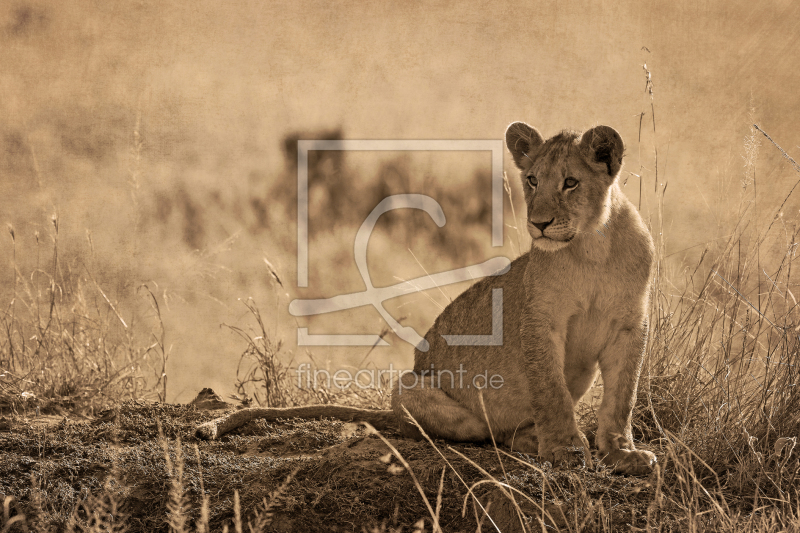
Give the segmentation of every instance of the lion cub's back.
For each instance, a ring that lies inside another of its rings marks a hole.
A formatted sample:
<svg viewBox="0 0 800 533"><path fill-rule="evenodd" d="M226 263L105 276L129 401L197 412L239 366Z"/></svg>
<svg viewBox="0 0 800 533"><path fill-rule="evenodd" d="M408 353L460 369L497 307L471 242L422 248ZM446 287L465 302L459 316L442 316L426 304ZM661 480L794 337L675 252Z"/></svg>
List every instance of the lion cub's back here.
<svg viewBox="0 0 800 533"><path fill-rule="evenodd" d="M501 353L507 353L510 348L520 345L519 337L520 311L526 299L523 278L530 254L526 253L512 262L508 272L499 276L489 276L479 281L462 293L445 308L425 336L430 346L427 352L415 351L415 371L431 369L431 362L435 363L435 370L444 369L457 370L460 364L468 366L477 359L482 363L487 360L496 364L501 362L496 360ZM493 289L502 289L502 314L503 318L502 345L496 346L449 346L442 335L492 335Z"/></svg>

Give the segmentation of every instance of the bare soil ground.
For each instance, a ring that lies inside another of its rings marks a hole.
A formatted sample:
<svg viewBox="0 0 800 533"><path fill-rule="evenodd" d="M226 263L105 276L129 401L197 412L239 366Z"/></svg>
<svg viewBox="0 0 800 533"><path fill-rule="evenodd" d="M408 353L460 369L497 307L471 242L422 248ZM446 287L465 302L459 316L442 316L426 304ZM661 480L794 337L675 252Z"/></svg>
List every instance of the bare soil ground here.
<svg viewBox="0 0 800 533"><path fill-rule="evenodd" d="M59 530L91 523L99 509L114 516L109 519L133 532L168 531L170 489L178 479L185 494L185 514L192 525L200 516L204 492L208 499L209 523L213 532L234 526L235 495L238 491L244 530L257 513L268 531L408 531L432 528L432 515L415 484L417 480L444 531L494 530L521 531L520 519L539 531L544 524L567 530L598 530L625 525L643 527L654 490L649 480L612 475L604 468L554 468L514 451L511 458L490 446L417 442L386 431L383 435L408 463L411 474L392 453L385 442L358 425L329 420L309 421L296 419L269 423L256 420L214 442L201 441L194 436L194 426L222 415L224 410L206 411L190 406L130 401L94 420L56 414L6 415L7 427L0 430L0 496L14 496L11 513L24 513ZM514 490L518 508L500 491L497 481Z"/></svg>

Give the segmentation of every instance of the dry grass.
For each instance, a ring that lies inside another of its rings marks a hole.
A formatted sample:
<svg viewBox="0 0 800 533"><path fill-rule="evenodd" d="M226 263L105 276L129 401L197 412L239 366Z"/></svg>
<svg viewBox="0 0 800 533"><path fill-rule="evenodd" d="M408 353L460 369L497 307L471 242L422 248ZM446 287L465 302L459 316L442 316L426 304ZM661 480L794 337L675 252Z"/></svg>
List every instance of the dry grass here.
<svg viewBox="0 0 800 533"><path fill-rule="evenodd" d="M151 395L152 383L147 383L153 371L150 367L157 344L151 345L148 338L126 321L84 263L63 264L59 257L59 217L53 215L50 235L36 234L37 256L44 255L45 239L51 240L52 259L43 264L38 263L29 271L23 273L13 261L13 287L8 304L0 314L0 409L15 413L33 409L46 412L66 410L89 414L106 405L129 399L147 398ZM13 226L8 226L16 258L16 236Z"/></svg>

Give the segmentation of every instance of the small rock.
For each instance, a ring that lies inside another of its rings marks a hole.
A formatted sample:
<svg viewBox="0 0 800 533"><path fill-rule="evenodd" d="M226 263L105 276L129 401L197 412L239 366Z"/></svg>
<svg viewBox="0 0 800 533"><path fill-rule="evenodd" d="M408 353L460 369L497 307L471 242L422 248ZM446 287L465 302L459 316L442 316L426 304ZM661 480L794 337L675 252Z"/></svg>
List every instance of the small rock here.
<svg viewBox="0 0 800 533"><path fill-rule="evenodd" d="M222 400L221 397L210 388L203 388L198 394L196 398L188 404L194 406L198 409L205 410L223 409L232 407L232 405Z"/></svg>

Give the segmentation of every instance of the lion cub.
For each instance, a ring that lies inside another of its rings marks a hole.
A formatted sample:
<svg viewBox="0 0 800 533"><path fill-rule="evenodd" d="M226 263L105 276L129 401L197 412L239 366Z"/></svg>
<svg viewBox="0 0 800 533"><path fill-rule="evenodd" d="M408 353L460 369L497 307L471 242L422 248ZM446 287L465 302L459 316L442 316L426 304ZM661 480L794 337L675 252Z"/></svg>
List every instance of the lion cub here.
<svg viewBox="0 0 800 533"><path fill-rule="evenodd" d="M532 250L513 261L506 274L482 279L459 296L442 312L426 335L429 351L415 350L414 371L403 375L392 392L392 411L370 410L336 406L244 409L198 427L198 437L214 438L254 418L328 417L369 422L379 428L398 425L407 435L420 438L419 430L406 418L405 408L428 435L455 441L481 442L493 439L519 451L535 454L555 462L571 457L570 448L585 446L585 438L577 426L573 409L600 371L605 385L596 440L602 461L619 472L638 475L650 472L657 459L652 452L635 449L631 433L631 418L648 329L647 314L654 251L651 237L636 209L620 191L618 180L624 149L622 138L610 127L600 125L581 134L565 131L545 141L535 128L517 121L506 130L506 144L520 173L527 207L527 228L532 238ZM488 336L492 342L450 344L452 336ZM481 407L480 390L486 410Z"/></svg>
<svg viewBox="0 0 800 533"><path fill-rule="evenodd" d="M520 173L527 209L527 228L532 238L532 250L515 260L506 274L481 280L454 300L438 318L425 337L431 346L428 352L416 351L414 373L403 376L394 392L391 405L404 430L413 436L418 430L403 417L404 406L428 434L456 441L484 441L491 438L488 419L494 439L522 452L536 453L547 461L567 458L568 448L584 446L584 437L577 427L573 407L591 386L599 369L605 382L596 441L602 461L621 473L648 474L656 461L654 453L635 449L631 433L631 418L648 329L647 314L654 250L651 237L636 209L620 191L618 180L624 148L620 135L611 127L599 126L583 133L563 132L545 141L535 128L517 121L506 130L506 144ZM502 290L502 344L494 346L450 346L442 335L493 333L493 299L498 288ZM481 386L487 415L483 415L476 386Z"/></svg>

